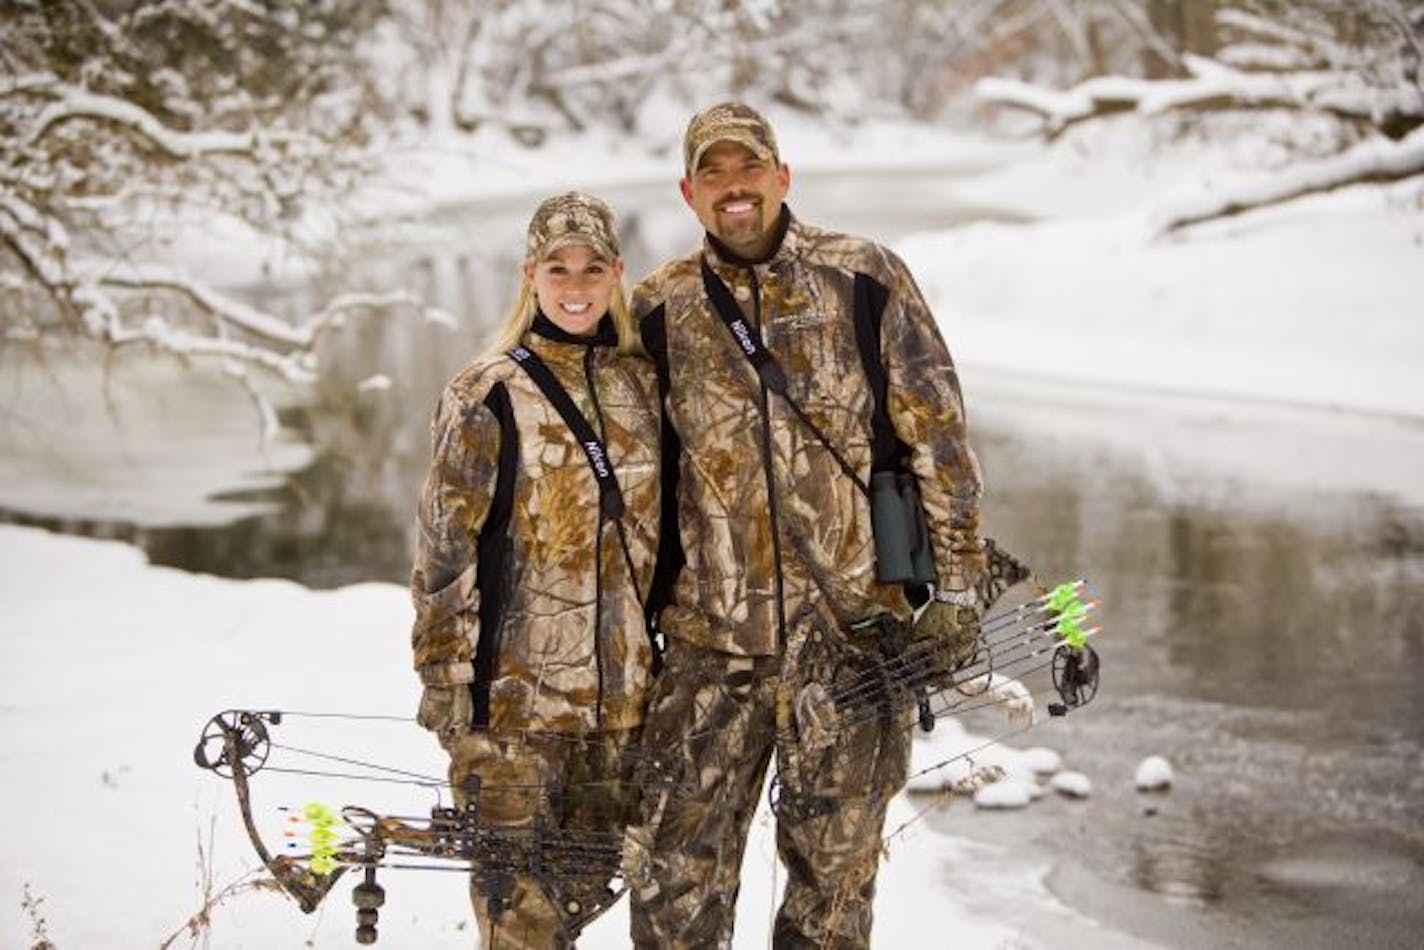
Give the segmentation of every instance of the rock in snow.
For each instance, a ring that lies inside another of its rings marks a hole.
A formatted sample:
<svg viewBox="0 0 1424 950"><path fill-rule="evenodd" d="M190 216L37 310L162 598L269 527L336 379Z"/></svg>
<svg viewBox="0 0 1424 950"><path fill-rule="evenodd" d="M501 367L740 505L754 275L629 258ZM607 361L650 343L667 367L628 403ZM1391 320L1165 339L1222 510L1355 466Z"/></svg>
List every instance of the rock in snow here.
<svg viewBox="0 0 1424 950"><path fill-rule="evenodd" d="M1034 796L1031 784L1020 779L1006 778L980 788L974 795L973 801L977 807L985 809L1022 809L1029 805Z"/></svg>
<svg viewBox="0 0 1424 950"><path fill-rule="evenodd" d="M1062 766L1062 757L1058 752L1050 748L1040 746L1027 749L1022 754L1021 762L1024 767L1038 774L1050 774L1058 772Z"/></svg>
<svg viewBox="0 0 1424 950"><path fill-rule="evenodd" d="M1169 789L1173 782L1173 771L1169 762L1162 756L1154 755L1146 758L1140 763L1136 771L1135 781L1138 791L1155 791Z"/></svg>
<svg viewBox="0 0 1424 950"><path fill-rule="evenodd" d="M1091 782L1085 774L1075 771L1061 771L1054 775L1050 783L1053 789L1065 796L1072 798L1087 798L1091 793Z"/></svg>

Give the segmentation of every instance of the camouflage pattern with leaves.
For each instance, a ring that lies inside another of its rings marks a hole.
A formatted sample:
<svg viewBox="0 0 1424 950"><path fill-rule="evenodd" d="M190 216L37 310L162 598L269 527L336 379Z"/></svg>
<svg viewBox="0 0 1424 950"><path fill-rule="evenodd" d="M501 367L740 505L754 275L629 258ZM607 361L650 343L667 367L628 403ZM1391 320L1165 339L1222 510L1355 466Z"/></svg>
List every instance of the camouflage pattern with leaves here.
<svg viewBox="0 0 1424 950"><path fill-rule="evenodd" d="M677 524L686 562L660 623L668 635L733 654L768 655L778 653L777 568L771 511L776 510L784 616L793 617L808 603L826 602L843 624L884 612L906 617L910 610L899 587L877 583L868 499L779 396L764 397L758 378L706 298L697 253L665 265L634 289L634 308L647 334L650 314L663 322L669 387L664 408L681 442ZM978 530L981 475L967 438L958 376L934 319L903 261L873 242L811 227L792 219L779 249L768 261L749 267L724 260L710 240L702 252L785 371L791 396L863 479L870 479L872 399L857 349L852 314L855 273L865 274L889 291L881 328L881 358L888 378L889 414L898 436L914 450L910 461L924 500L940 589L963 590L977 586L985 570ZM769 433L763 433L763 412L769 417Z"/></svg>
<svg viewBox="0 0 1424 950"><path fill-rule="evenodd" d="M787 872L786 887L775 924L774 942L777 947L868 947L883 825L889 799L906 779L911 738L905 714L869 718L839 732L834 743L813 751L803 740L789 705L800 683L823 679L827 684L858 672L821 652L832 641L820 635L793 664L798 672L782 671L776 659L735 656L670 641L665 668L656 685L644 734L643 823L631 830L625 854L634 942L638 948L690 948L730 946L746 834L759 801L764 769L774 759L777 771L777 852Z"/></svg>
<svg viewBox="0 0 1424 950"><path fill-rule="evenodd" d="M498 649L490 685L490 732L617 730L641 723L652 658L642 608L650 581L658 527L658 421L652 372L644 361L596 348L593 367L603 439L623 493L627 556L613 521L600 525L598 487L581 446L551 404L512 359L502 355L476 360L455 376L445 390L433 428L434 460L419 503L419 540L411 584L417 614L412 635L415 667L427 685L456 685L473 681L475 650L482 635L497 636ZM518 454L504 579L505 610L499 631L481 632L476 574L479 536L495 494L501 439L500 423L484 399L496 384L506 389L517 429ZM600 422L584 371L585 346L551 340L530 333L524 343L544 360L597 432Z"/></svg>

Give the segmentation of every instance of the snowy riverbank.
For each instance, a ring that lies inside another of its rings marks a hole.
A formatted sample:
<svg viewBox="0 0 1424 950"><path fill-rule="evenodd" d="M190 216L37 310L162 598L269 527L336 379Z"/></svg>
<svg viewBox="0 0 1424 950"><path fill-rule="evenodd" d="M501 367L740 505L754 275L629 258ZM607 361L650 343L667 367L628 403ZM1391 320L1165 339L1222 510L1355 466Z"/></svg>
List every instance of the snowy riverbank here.
<svg viewBox="0 0 1424 950"><path fill-rule="evenodd" d="M1362 186L1207 225L1170 237L1153 234L1138 211L1107 217L1069 218L1032 225L985 224L907 239L899 247L922 284L960 361L966 364L1095 385L1269 401L1424 418L1424 375L1414 363L1424 351L1424 209L1424 185L1416 181L1385 188Z"/></svg>

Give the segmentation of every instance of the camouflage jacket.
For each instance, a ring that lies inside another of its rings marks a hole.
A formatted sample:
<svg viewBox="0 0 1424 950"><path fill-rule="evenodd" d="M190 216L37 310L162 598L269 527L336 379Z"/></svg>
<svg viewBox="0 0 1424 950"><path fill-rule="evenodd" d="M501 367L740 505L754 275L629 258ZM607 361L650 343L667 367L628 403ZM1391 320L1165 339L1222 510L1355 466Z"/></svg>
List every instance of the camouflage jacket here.
<svg viewBox="0 0 1424 950"><path fill-rule="evenodd" d="M676 536L666 538L655 602L670 601L659 620L666 634L737 655L775 655L785 648L787 631L819 603L828 606L842 625L878 613L909 614L902 588L877 582L869 500L781 397L768 393L708 299L699 270L703 254L788 377L788 392L864 481L870 475L872 398L856 342L852 307L857 273L871 279L886 302L881 312L880 353L887 380L889 417L898 437L912 449L908 464L919 480L928 519L939 588L962 591L981 584L985 568L978 532L981 473L968 443L958 377L933 317L902 260L876 243L803 225L782 209L783 240L770 259L753 265L733 260L709 237L702 251L667 264L636 287L633 304L645 345L657 365L664 415L664 497L676 498ZM680 572L665 569L686 560Z"/></svg>
<svg viewBox="0 0 1424 950"><path fill-rule="evenodd" d="M527 373L505 354L478 359L461 370L445 388L433 427L434 458L419 504L419 537L411 584L416 616L412 637L415 666L425 685L473 684L476 727L500 733L528 730L566 732L629 728L641 722L652 660L642 607L651 580L659 517L658 426L653 375L646 361L616 354L606 318L596 345L567 336L540 314L523 343L545 362L605 444L623 495L623 518L601 521L599 489L582 446Z"/></svg>

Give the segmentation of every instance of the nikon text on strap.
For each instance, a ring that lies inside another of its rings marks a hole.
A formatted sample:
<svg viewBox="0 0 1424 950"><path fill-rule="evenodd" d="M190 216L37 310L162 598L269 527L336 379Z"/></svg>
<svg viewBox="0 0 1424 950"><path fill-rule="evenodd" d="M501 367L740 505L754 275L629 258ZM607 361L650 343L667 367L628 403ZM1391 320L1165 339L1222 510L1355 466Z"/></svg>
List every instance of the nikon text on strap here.
<svg viewBox="0 0 1424 950"><path fill-rule="evenodd" d="M554 374L536 353L524 346L516 346L507 353L527 374L562 418L584 451L590 468L598 484L601 501L600 508L605 518L619 519L624 509L621 491L603 442Z"/></svg>
<svg viewBox="0 0 1424 950"><path fill-rule="evenodd" d="M863 494L869 496L870 488L862 478L788 392L785 373L761 341L756 330L749 326L726 285L704 259L700 262L704 287L714 308L767 390L781 397L796 416L823 445L837 464Z"/></svg>
<svg viewBox="0 0 1424 950"><path fill-rule="evenodd" d="M726 285L712 269L704 258L701 262L701 270L704 287L716 311L767 389L789 400L786 391L787 382L784 373L760 340L757 331L749 326Z"/></svg>

